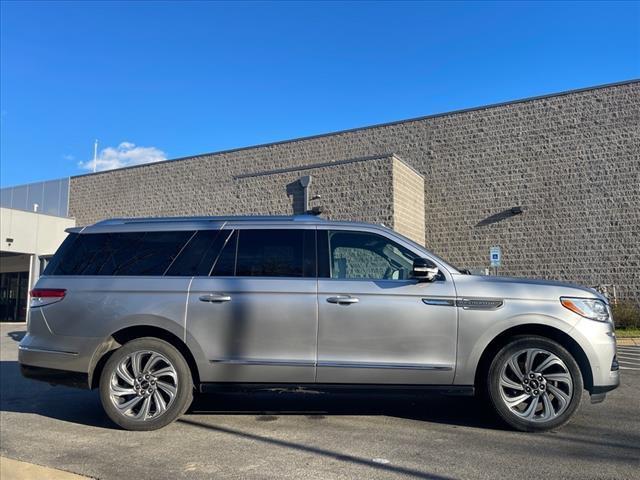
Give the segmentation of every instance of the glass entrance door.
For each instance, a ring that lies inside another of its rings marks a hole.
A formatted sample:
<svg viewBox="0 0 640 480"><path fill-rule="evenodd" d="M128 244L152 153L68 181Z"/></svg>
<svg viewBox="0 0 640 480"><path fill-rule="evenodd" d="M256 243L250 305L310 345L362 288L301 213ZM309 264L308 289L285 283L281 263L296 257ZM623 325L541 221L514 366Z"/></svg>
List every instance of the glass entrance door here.
<svg viewBox="0 0 640 480"><path fill-rule="evenodd" d="M0 273L0 321L5 322L22 322L26 321L26 313L28 297L28 280L29 272L10 272L6 273Z"/></svg>

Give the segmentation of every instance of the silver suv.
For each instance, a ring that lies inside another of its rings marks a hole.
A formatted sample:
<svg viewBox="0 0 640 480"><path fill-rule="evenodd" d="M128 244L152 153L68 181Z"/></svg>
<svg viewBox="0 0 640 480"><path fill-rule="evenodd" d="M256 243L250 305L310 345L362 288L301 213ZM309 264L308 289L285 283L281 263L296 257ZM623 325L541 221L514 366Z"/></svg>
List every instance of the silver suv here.
<svg viewBox="0 0 640 480"><path fill-rule="evenodd" d="M19 358L24 376L45 381L99 389L104 410L115 423L129 430L153 430L167 425L187 410L195 393L227 388L262 388L273 385L322 389L364 386L382 389L429 389L451 394L477 394L486 398L504 422L524 432L556 428L569 420L579 405L584 388L596 403L619 384L615 337L608 300L593 290L556 282L464 274L414 242L383 226L360 223L328 221L312 216L289 217L220 217L106 220L85 228L72 229L31 292L28 333L19 345Z"/></svg>

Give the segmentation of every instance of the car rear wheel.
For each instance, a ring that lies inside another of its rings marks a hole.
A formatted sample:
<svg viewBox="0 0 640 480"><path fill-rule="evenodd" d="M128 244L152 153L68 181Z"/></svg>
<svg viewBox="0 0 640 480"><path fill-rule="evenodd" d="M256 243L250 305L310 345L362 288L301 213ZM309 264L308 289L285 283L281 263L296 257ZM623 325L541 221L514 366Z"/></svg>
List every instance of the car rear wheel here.
<svg viewBox="0 0 640 480"><path fill-rule="evenodd" d="M579 367L571 354L557 342L543 337L533 336L516 337L501 349L492 361L488 372L487 387L489 400L499 417L512 427L521 431L544 431L560 427L569 421L580 404L583 387L583 382Z"/></svg>
<svg viewBox="0 0 640 480"><path fill-rule="evenodd" d="M193 397L193 383L190 370L184 358L178 350L170 344L157 338L146 337L133 340L114 352L105 365L100 378L100 394L102 405L110 419L126 430L153 430L161 428L174 421L188 409Z"/></svg>

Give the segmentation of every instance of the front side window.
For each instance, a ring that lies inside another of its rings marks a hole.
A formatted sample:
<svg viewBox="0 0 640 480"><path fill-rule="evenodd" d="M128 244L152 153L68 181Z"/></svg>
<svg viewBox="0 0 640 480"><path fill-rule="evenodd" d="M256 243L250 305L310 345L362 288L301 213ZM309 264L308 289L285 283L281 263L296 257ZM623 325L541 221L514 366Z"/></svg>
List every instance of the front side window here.
<svg viewBox="0 0 640 480"><path fill-rule="evenodd" d="M413 265L413 260L418 256L404 247L383 236L366 232L344 231L329 231L327 232L319 232L319 235L327 234L328 252L329 274L329 278L340 279L397 280L409 280Z"/></svg>
<svg viewBox="0 0 640 480"><path fill-rule="evenodd" d="M279 277L315 277L315 231L298 229L265 229L263 230L239 230L235 276Z"/></svg>

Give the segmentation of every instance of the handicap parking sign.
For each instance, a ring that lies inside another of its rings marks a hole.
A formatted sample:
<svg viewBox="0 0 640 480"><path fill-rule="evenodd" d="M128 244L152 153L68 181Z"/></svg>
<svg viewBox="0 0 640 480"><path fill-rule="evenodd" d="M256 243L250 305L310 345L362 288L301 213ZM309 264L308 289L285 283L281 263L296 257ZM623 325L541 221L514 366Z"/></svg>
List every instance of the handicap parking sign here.
<svg viewBox="0 0 640 480"><path fill-rule="evenodd" d="M500 267L501 265L501 248L498 246L494 246L490 248L490 266L493 267Z"/></svg>

